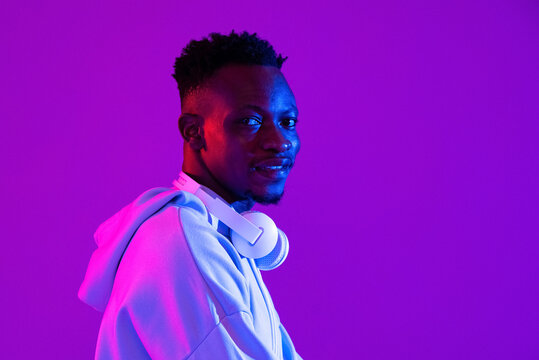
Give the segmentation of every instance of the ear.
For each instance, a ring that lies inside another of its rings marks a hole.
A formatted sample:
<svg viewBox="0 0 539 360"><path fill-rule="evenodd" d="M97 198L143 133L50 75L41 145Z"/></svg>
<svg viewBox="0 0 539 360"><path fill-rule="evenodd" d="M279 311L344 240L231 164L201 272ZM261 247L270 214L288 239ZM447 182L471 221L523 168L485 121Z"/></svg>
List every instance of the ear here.
<svg viewBox="0 0 539 360"><path fill-rule="evenodd" d="M192 114L186 113L180 116L178 123L179 128L181 135L186 143L194 150L198 151L205 147L205 143L203 129L203 120L200 116Z"/></svg>

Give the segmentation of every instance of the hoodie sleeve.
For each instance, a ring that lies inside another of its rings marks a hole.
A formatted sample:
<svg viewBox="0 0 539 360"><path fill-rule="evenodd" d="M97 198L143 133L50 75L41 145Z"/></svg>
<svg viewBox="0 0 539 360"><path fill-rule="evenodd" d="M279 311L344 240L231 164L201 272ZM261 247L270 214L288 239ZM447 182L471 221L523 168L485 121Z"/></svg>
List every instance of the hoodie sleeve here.
<svg viewBox="0 0 539 360"><path fill-rule="evenodd" d="M213 359L226 357L232 359L277 359L265 339L261 339L254 330L253 320L249 307L249 293L246 281L239 267L239 260L227 243L219 243L220 239L211 233L212 229L204 225L204 214L189 208L168 207L142 224L133 237L123 256L117 271L110 299L104 314L97 345L96 359ZM189 245L190 240L197 242L197 251L203 253L203 259L195 258ZM187 241L186 232L194 235ZM190 224L185 230L186 221Z"/></svg>

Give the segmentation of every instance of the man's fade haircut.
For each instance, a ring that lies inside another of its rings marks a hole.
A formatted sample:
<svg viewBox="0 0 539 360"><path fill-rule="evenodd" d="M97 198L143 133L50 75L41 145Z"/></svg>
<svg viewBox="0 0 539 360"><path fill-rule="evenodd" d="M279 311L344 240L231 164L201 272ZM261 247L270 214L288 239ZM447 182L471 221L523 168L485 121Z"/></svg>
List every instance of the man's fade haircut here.
<svg viewBox="0 0 539 360"><path fill-rule="evenodd" d="M271 44L267 41L259 38L256 33L250 34L245 31L239 34L232 31L228 36L217 33L210 33L208 37L201 40L191 40L183 50L180 56L176 58L174 66L175 71L172 75L177 82L180 96L182 102L207 79L213 75L218 69L228 64L256 65L273 66L281 69L282 65L287 58L279 54L277 55Z"/></svg>

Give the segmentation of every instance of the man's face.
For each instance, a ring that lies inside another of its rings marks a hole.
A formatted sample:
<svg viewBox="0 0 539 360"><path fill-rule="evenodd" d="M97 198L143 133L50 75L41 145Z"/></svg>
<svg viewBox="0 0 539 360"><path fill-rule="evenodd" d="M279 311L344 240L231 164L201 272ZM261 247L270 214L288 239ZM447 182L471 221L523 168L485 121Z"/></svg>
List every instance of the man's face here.
<svg viewBox="0 0 539 360"><path fill-rule="evenodd" d="M225 196L234 201L248 199L265 204L278 202L283 193L286 180L301 144L296 130L298 113L294 96L280 70L274 67L254 65L228 65L218 70L207 82L203 92L204 102L204 116L203 130L205 142L205 148L201 150L201 158L212 176L228 194Z"/></svg>

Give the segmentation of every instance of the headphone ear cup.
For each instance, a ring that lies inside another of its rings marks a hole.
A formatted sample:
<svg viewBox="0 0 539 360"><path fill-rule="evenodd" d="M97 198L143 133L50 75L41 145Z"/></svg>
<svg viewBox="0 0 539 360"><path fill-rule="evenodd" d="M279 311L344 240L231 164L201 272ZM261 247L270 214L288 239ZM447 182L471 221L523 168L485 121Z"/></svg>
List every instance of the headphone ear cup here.
<svg viewBox="0 0 539 360"><path fill-rule="evenodd" d="M279 236L278 229L272 219L268 216L260 212L249 211L240 214L245 218L258 227L262 229L262 233L253 245L233 230L231 234L231 237L233 244L238 252L245 257L256 259L261 258L271 253L277 243Z"/></svg>
<svg viewBox="0 0 539 360"><path fill-rule="evenodd" d="M286 235L282 230L278 229L279 234L277 242L274 248L269 254L264 257L255 260L257 267L261 270L269 271L274 269L280 266L285 260L288 254L289 250L289 243L288 239Z"/></svg>

